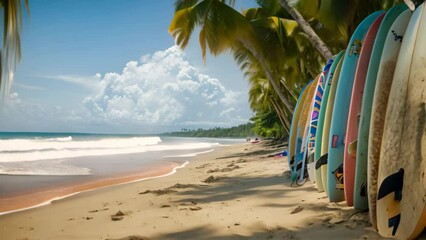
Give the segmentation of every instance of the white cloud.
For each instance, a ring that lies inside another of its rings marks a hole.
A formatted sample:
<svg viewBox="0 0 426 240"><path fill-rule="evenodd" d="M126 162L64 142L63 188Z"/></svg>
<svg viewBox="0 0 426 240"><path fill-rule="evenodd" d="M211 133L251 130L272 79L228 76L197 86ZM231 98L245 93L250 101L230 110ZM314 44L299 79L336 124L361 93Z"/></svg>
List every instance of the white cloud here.
<svg viewBox="0 0 426 240"><path fill-rule="evenodd" d="M25 84L22 84L15 81L13 84L13 86L17 86L15 87L26 89L38 91L46 91L46 89L41 87Z"/></svg>
<svg viewBox="0 0 426 240"><path fill-rule="evenodd" d="M59 131L135 133L156 133L181 129L182 127L197 128L221 127L232 126L247 122L249 115L246 98L241 98L242 93L227 89L218 79L201 72L194 66L189 63L184 54L175 46L165 50L142 56L139 61L129 61L121 72L97 73L93 76L64 75L48 76L48 79L71 83L82 90L86 89L83 99L78 100L67 106L62 106L58 103L47 104L20 96L15 92L10 95L7 105L0 112L0 130L31 131ZM16 87L36 90L44 90L25 85L20 85Z"/></svg>
<svg viewBox="0 0 426 240"><path fill-rule="evenodd" d="M99 82L101 77L102 77L100 73L97 73L93 76L88 76L68 75L67 75L45 76L45 78L52 80L67 82L69 83L78 85L91 90L97 91L99 87Z"/></svg>
<svg viewBox="0 0 426 240"><path fill-rule="evenodd" d="M239 111L237 107L239 93L226 89L218 79L202 73L187 61L184 54L176 45L163 51L158 51L151 55L143 55L139 61L132 61L128 62L121 73L107 73L102 77L98 76L100 80L100 87L97 93L84 99L83 103L93 118L104 122L117 123L130 122L136 124L157 124L162 125L196 123L208 123L213 126L219 123L226 123L232 125L241 123L241 118L238 118Z"/></svg>
<svg viewBox="0 0 426 240"><path fill-rule="evenodd" d="M232 106L238 103L239 99L237 98L240 97L241 93L241 92L228 91L227 93L226 91L224 98L223 98L219 101L226 106Z"/></svg>
<svg viewBox="0 0 426 240"><path fill-rule="evenodd" d="M230 108L229 108L221 112L220 115L221 117L225 116L229 116L233 113L236 112L236 109L232 107Z"/></svg>

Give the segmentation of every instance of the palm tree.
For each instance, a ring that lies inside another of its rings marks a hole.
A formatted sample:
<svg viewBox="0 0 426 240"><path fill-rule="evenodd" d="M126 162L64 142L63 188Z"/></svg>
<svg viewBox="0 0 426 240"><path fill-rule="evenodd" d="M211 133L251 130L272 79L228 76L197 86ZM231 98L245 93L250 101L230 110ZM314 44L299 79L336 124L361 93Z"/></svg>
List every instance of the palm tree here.
<svg viewBox="0 0 426 240"><path fill-rule="evenodd" d="M325 59L326 60L330 59L334 56L333 55L326 44L320 39L316 33L309 24L303 17L296 8L292 7L288 2L287 0L280 0L279 2L282 7L288 12L299 25L299 26L305 33L312 44L321 54Z"/></svg>
<svg viewBox="0 0 426 240"><path fill-rule="evenodd" d="M22 11L21 0L0 0L0 7L2 8L4 19L3 17L4 24L3 31L4 29L3 45L0 51L0 92L2 96L0 99L0 105L2 105L1 102L7 99L13 83L14 73L16 66L19 61L21 57L20 35L22 27ZM25 5L29 15L29 4L28 0L25 0Z"/></svg>
<svg viewBox="0 0 426 240"><path fill-rule="evenodd" d="M283 93L291 101L293 105L296 103L298 94L303 83L311 77L307 69L309 64L304 64L303 60L299 56L300 52L310 47L301 47L301 41L306 38L297 39L297 34L298 30L296 22L275 16L269 16L270 13L261 8L253 8L247 10L242 13L251 24L259 38L263 39L264 46L263 50L263 54L268 61L268 65L273 71L276 77L280 79L279 83ZM290 124L292 114L279 100L276 93L268 81L264 72L259 63L258 59L253 56L250 51L237 44L233 49L234 57L243 72L250 82L249 97L250 108L255 112L259 113L275 111L284 130L288 135ZM317 52L313 49L309 49L310 51L305 55L310 55ZM315 68L319 69L321 65L319 62ZM280 15L277 12L272 15Z"/></svg>
<svg viewBox="0 0 426 240"><path fill-rule="evenodd" d="M294 103L286 97L281 88L279 83L279 79L271 67L264 50L265 46L262 41L256 33L252 24L240 13L227 4L232 4L234 1L218 0L177 0L176 5L175 14L169 28L169 31L175 39L177 43L183 50L187 45L195 26L201 27L199 38L202 51L203 59L205 59L207 47L213 55L217 55L227 50L236 51L235 47L239 48L243 47L249 51L253 57L257 59L260 66L280 100L292 114L294 110Z"/></svg>
<svg viewBox="0 0 426 240"><path fill-rule="evenodd" d="M398 3L404 2L401 0L366 1L354 0L348 0L344 1L338 0L292 0L290 6L299 11L303 18L307 20L321 39L323 39L331 50L332 46L329 42L331 36L345 44L347 44L349 38L360 22L372 12L380 10L386 10ZM324 36L323 37L313 23L315 20L326 29L332 33ZM280 3L288 2L288 0L280 0Z"/></svg>

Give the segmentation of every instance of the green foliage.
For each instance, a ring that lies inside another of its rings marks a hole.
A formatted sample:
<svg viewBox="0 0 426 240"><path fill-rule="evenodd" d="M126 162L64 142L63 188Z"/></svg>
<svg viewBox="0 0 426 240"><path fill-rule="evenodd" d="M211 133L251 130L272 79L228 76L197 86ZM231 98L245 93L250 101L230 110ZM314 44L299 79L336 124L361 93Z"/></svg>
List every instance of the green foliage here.
<svg viewBox="0 0 426 240"><path fill-rule="evenodd" d="M254 124L254 130L259 136L280 138L286 136L290 129L290 124L297 97L304 86L319 74L325 62L324 55L312 44L311 37L316 34L327 46L332 53L338 53L347 46L348 39L360 22L367 16L375 11L388 9L403 0L364 1L360 0L286 0L291 6L283 5L283 0L255 0L259 6L239 12L233 8L233 1L221 0L177 0L175 15L170 25L169 31L180 47L184 48L187 44L195 26L200 28L199 38L203 59L208 49L214 56L229 50L249 82L250 88L248 93L250 107L256 114L252 120ZM296 14L295 20L290 13L293 7L297 9L313 30L314 34L307 29L303 30L299 25L301 19Z"/></svg>
<svg viewBox="0 0 426 240"><path fill-rule="evenodd" d="M255 135L253 131L254 123L248 123L244 124L235 127L227 128L223 128L217 127L210 129L201 129L201 128L196 130L184 129L178 132L172 132L160 134L164 136L187 137L200 137L221 138L225 137L230 138L244 138L249 137Z"/></svg>
<svg viewBox="0 0 426 240"><path fill-rule="evenodd" d="M281 124L280 123L279 117L277 113L273 110L268 110L264 111L256 112L256 115L250 119L254 122L254 127L253 129L255 133L259 136L264 137L269 137L277 139L283 138L288 136L288 135Z"/></svg>

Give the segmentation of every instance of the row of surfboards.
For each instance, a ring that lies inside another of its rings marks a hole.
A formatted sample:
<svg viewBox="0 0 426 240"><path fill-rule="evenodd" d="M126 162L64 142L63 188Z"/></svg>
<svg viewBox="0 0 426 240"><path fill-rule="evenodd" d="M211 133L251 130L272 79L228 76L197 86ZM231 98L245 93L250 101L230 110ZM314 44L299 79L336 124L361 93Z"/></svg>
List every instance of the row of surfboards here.
<svg viewBox="0 0 426 240"><path fill-rule="evenodd" d="M412 11L404 4L398 4L386 12L381 11L373 13L364 19L354 32L346 49L338 54L325 65L321 73L312 81L306 85L299 96L293 117L289 139L288 160L294 178L302 181L309 175L310 180L314 180L319 191L324 191L331 202L345 201L348 205L360 210L369 210L371 224L383 237L395 237L399 239L412 239L419 235L426 226L426 82L426 8L424 3Z"/></svg>

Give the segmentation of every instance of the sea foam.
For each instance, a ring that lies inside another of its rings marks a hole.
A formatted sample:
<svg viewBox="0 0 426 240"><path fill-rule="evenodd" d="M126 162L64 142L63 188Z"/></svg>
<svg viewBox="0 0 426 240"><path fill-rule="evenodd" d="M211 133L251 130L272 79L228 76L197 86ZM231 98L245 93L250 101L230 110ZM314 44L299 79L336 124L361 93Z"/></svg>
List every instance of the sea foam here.
<svg viewBox="0 0 426 240"><path fill-rule="evenodd" d="M55 138L14 139L10 139L0 140L0 162L17 162L42 160L88 156L112 155L117 154L125 154L143 152L147 151L147 147L155 145L161 142L160 137L148 137L112 138L75 140L70 136L69 137Z"/></svg>

